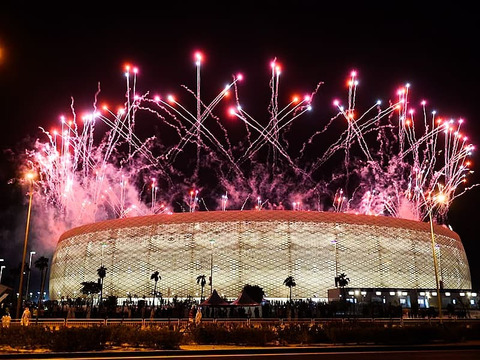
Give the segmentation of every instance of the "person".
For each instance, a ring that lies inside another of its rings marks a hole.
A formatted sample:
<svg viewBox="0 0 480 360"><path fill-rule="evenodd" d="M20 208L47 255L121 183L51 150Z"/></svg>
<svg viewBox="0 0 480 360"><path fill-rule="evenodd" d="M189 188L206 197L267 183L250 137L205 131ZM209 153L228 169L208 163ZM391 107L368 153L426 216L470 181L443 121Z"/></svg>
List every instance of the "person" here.
<svg viewBox="0 0 480 360"><path fill-rule="evenodd" d="M75 318L75 314L74 307L70 305L69 305L67 313L67 319L70 318Z"/></svg>
<svg viewBox="0 0 480 360"><path fill-rule="evenodd" d="M26 306L22 315L21 318L20 324L23 326L29 326L30 321L31 317L31 313L29 308L30 307Z"/></svg>
<svg viewBox="0 0 480 360"><path fill-rule="evenodd" d="M195 324L198 325L200 324L202 317L201 307L198 307L197 310L195 318Z"/></svg>
<svg viewBox="0 0 480 360"><path fill-rule="evenodd" d="M195 305L192 305L190 310L189 311L189 316L188 314L189 319L189 323L193 323L194 322L195 312L196 314L195 309Z"/></svg>
<svg viewBox="0 0 480 360"><path fill-rule="evenodd" d="M11 317L8 309L7 309L5 314L2 317L2 327L4 328L8 328L10 327Z"/></svg>

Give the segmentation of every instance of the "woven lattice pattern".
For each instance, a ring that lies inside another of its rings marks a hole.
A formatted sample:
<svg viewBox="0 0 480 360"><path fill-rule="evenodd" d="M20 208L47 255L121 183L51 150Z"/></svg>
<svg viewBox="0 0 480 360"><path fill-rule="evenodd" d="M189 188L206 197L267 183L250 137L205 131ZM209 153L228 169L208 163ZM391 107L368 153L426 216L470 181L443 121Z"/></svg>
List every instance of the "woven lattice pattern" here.
<svg viewBox="0 0 480 360"><path fill-rule="evenodd" d="M61 235L53 258L50 276L50 298L57 299L62 296L78 297L82 281L97 281L97 269L103 264L108 268L104 282L104 294L124 298L129 293L150 298L155 284L150 278L152 272L159 271L161 278L157 287L164 297L179 296L199 296L201 288L196 282L197 275L206 275L207 279L213 268L213 286L219 293L234 299L245 284L260 285L269 298L287 298L290 290L282 284L286 277L292 275L297 284L291 291L296 298L318 297L327 298L327 289L334 287L335 274L345 273L350 279L349 287L382 288L435 288L435 281L429 224L393 218L334 213L287 211L228 211L224 212L202 212L138 217L100 222L73 229ZM436 252L441 276L445 289L471 289L470 271L464 248L457 234L442 226L435 226Z"/></svg>

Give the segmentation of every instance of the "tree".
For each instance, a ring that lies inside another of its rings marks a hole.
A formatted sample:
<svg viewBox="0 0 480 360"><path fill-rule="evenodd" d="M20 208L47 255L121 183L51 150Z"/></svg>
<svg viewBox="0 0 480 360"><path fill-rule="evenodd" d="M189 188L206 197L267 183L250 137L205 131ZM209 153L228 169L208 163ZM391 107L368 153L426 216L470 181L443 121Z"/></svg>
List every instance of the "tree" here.
<svg viewBox="0 0 480 360"><path fill-rule="evenodd" d="M337 287L338 285L341 289L342 297L343 301L346 301L345 291L345 287L349 284L350 280L346 275L345 273L341 273L340 275L335 278L335 282Z"/></svg>
<svg viewBox="0 0 480 360"><path fill-rule="evenodd" d="M156 271L151 275L150 279L155 281L153 295L153 301L152 305L154 306L155 304L155 300L157 292L157 284L160 279L161 281L161 276L160 276L158 271Z"/></svg>
<svg viewBox="0 0 480 360"><path fill-rule="evenodd" d="M350 281L350 280L346 275L345 273L341 273L338 277L338 285L342 288L346 287Z"/></svg>
<svg viewBox="0 0 480 360"><path fill-rule="evenodd" d="M246 293L251 299L258 303L261 303L265 294L263 290L264 289L257 285L251 285L247 284L243 287L242 291Z"/></svg>
<svg viewBox="0 0 480 360"><path fill-rule="evenodd" d="M204 288L206 284L206 275L198 275L196 279L197 284L200 284L201 288L201 294L200 301L203 301Z"/></svg>
<svg viewBox="0 0 480 360"><path fill-rule="evenodd" d="M38 268L41 272L41 279L40 294L38 304L39 309L41 304L42 304L44 291L45 287L46 277L48 266L48 258L42 256L36 260L34 264L36 268Z"/></svg>
<svg viewBox="0 0 480 360"><path fill-rule="evenodd" d="M107 314L111 315L109 316L114 316L115 314L118 303L118 297L113 295L108 295L104 302L105 307L107 311Z"/></svg>
<svg viewBox="0 0 480 360"><path fill-rule="evenodd" d="M103 265L101 265L101 267L97 269L97 273L99 277L100 288L100 292L99 305L103 304L102 303L103 295L103 281L106 275L107 268Z"/></svg>
<svg viewBox="0 0 480 360"><path fill-rule="evenodd" d="M294 276L289 276L284 280L283 284L288 287L289 287L290 291L290 303L292 300L292 287L296 286L296 283L293 277Z"/></svg>
<svg viewBox="0 0 480 360"><path fill-rule="evenodd" d="M83 282L81 283L82 287L80 290L82 294L86 295L91 296L91 303L93 306L93 295L96 294L100 293L101 287L101 286L98 282L90 281L86 281L88 282Z"/></svg>

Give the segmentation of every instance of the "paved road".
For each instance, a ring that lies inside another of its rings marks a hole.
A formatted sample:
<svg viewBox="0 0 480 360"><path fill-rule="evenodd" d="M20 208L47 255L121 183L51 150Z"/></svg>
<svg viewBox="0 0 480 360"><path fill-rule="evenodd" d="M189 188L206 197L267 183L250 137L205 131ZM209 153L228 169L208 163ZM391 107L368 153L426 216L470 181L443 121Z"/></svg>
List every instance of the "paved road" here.
<svg viewBox="0 0 480 360"><path fill-rule="evenodd" d="M108 352L62 353L16 354L0 354L0 359L27 359L31 360L42 359L58 360L62 359L75 360L101 360L149 359L216 360L231 359L268 360L277 359L324 360L328 359L341 360L353 359L358 360L438 360L475 360L480 359L480 345L462 346L427 346L396 348L371 347L339 348L277 348L213 350L191 351L187 350L169 351Z"/></svg>

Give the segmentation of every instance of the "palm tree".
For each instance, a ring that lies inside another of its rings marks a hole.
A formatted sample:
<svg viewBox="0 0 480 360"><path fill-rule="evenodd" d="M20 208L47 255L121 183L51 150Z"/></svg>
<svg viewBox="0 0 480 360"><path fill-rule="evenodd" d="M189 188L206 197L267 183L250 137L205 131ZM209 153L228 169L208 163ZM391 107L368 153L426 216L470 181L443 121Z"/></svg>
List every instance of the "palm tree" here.
<svg viewBox="0 0 480 360"><path fill-rule="evenodd" d="M289 276L284 280L283 284L288 287L289 287L290 291L290 303L292 300L292 287L296 286L296 283L293 277L294 276Z"/></svg>
<svg viewBox="0 0 480 360"><path fill-rule="evenodd" d="M44 289L45 287L46 277L48 266L48 258L47 258L43 256L36 260L34 264L36 268L38 268L41 272L41 279L40 294L38 304L39 309L43 299Z"/></svg>
<svg viewBox="0 0 480 360"><path fill-rule="evenodd" d="M242 291L252 298L251 299L258 303L262 303L263 299L264 299L265 293L262 287L255 285L245 284L242 290Z"/></svg>
<svg viewBox="0 0 480 360"><path fill-rule="evenodd" d="M197 284L200 284L201 288L201 296L200 301L203 301L204 288L206 284L206 275L198 275L196 279Z"/></svg>
<svg viewBox="0 0 480 360"><path fill-rule="evenodd" d="M341 273L337 278L336 281L341 289L342 297L343 300L346 301L345 291L345 287L347 286L350 281L350 280L346 275L345 273Z"/></svg>
<svg viewBox="0 0 480 360"><path fill-rule="evenodd" d="M97 269L97 273L99 277L100 289L100 294L99 305L102 305L103 291L103 279L105 278L107 269L104 265L101 265L101 267Z"/></svg>
<svg viewBox="0 0 480 360"><path fill-rule="evenodd" d="M82 287L80 291L81 291L82 294L91 296L91 303L93 306L93 296L94 294L98 294L100 291L101 290L100 285L98 282L90 281L86 282L83 282L81 283Z"/></svg>
<svg viewBox="0 0 480 360"><path fill-rule="evenodd" d="M346 275L345 273L341 273L338 277L338 285L342 288L343 288L349 284L350 280Z"/></svg>
<svg viewBox="0 0 480 360"><path fill-rule="evenodd" d="M152 305L154 306L155 304L155 300L157 292L157 284L160 279L161 281L161 276L160 276L158 271L156 271L151 275L150 279L155 281L154 289L153 294L153 301Z"/></svg>

